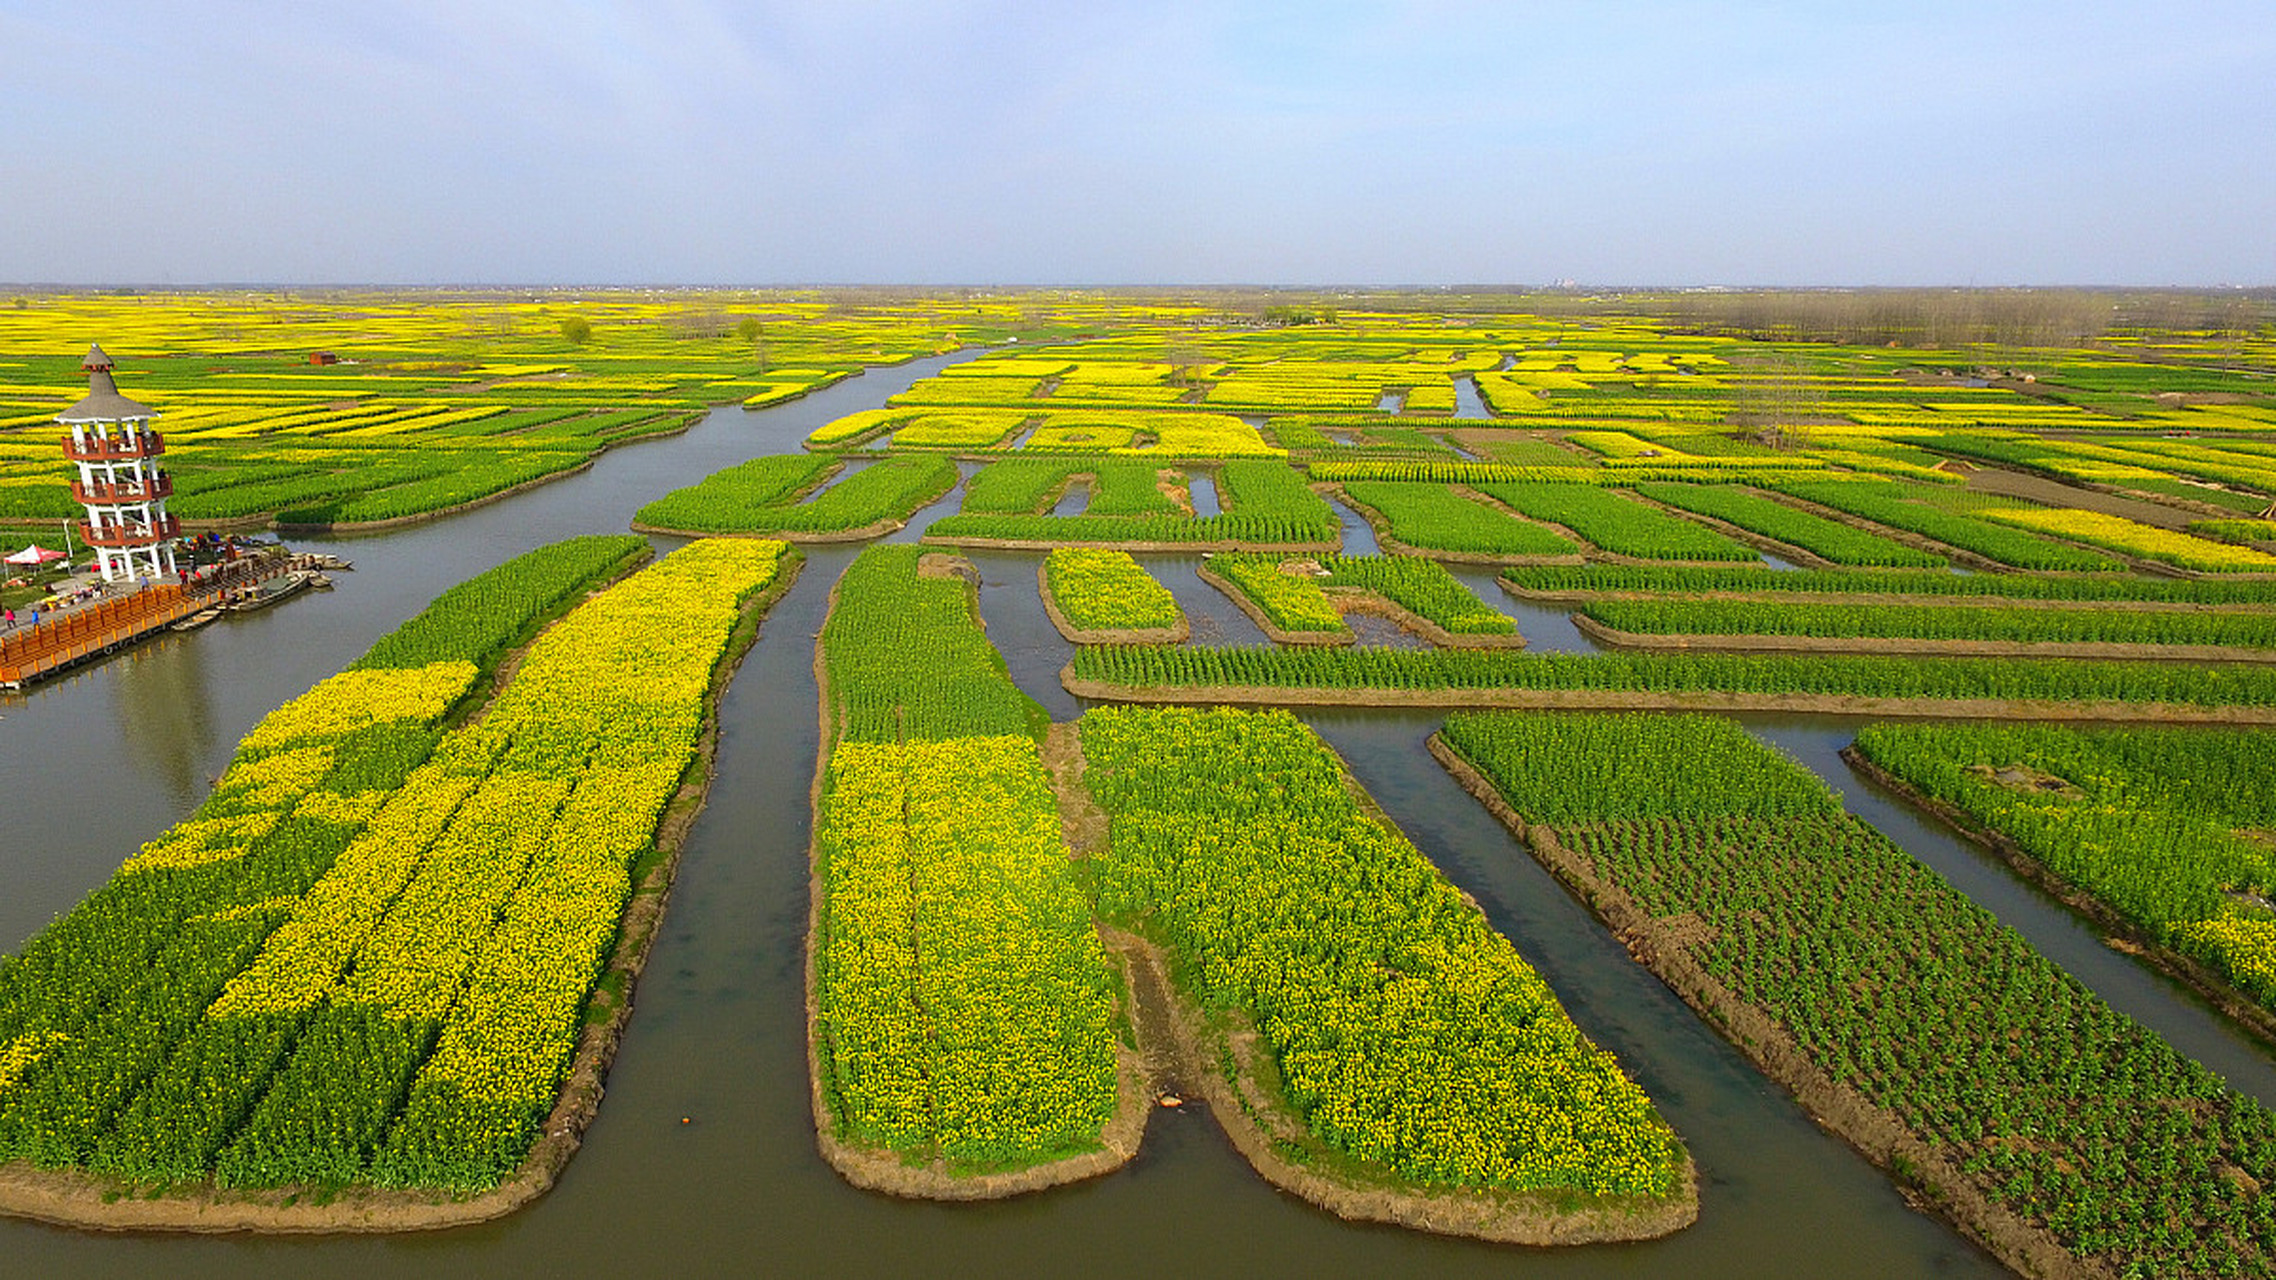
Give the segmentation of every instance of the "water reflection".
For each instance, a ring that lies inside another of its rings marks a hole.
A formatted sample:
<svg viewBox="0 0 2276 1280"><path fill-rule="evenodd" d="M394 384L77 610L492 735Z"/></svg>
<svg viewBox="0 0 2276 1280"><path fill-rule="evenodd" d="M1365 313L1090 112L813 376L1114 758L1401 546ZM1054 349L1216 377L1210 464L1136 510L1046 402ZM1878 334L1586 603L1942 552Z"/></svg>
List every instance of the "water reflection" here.
<svg viewBox="0 0 2276 1280"><path fill-rule="evenodd" d="M205 648L191 635L168 635L149 642L112 661L119 668L111 682L114 695L108 700L115 732L138 763L137 774L163 787L173 804L194 806L207 788L206 761L215 754L216 736Z"/></svg>

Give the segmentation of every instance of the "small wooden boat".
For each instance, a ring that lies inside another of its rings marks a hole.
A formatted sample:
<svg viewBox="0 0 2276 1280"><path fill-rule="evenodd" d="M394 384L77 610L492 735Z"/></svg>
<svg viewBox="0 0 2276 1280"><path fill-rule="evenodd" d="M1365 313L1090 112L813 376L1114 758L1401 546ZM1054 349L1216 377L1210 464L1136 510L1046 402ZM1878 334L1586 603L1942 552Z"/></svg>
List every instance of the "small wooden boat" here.
<svg viewBox="0 0 2276 1280"><path fill-rule="evenodd" d="M298 570L261 582L239 597L230 607L235 612L251 612L268 607L311 586L311 579L317 576L313 571Z"/></svg>
<svg viewBox="0 0 2276 1280"><path fill-rule="evenodd" d="M176 632L189 632L203 627L218 619L224 611L219 607L208 607L170 624L169 630Z"/></svg>

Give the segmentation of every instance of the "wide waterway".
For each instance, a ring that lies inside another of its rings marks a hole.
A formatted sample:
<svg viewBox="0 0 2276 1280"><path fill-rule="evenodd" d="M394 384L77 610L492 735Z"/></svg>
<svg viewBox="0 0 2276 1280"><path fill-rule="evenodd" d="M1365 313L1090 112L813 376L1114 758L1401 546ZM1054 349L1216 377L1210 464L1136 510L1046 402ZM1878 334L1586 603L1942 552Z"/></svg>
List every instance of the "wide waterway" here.
<svg viewBox="0 0 2276 1280"><path fill-rule="evenodd" d="M678 883L598 1118L557 1189L528 1210L485 1226L396 1238L277 1239L102 1236L0 1219L4 1275L225 1277L819 1274L890 1277L945 1271L1078 1276L1976 1276L2003 1272L1952 1230L1909 1209L1882 1174L1823 1132L1643 969L1422 751L1437 716L1404 710L1309 714L1383 806L1544 973L1584 1028L1621 1058L1688 1142L1703 1174L1701 1221L1659 1243L1558 1250L1508 1248L1343 1223L1270 1189L1247 1168L1200 1108L1157 1112L1135 1163L1092 1183L998 1204L953 1206L898 1201L850 1189L816 1155L808 1103L802 1007L809 789L817 744L812 648L830 586L856 549L820 547L774 612L722 704L721 739L710 803L690 834ZM259 716L339 668L445 588L525 549L577 533L621 531L639 504L749 455L791 450L813 425L883 399L954 358L881 369L773 410L721 409L687 435L610 452L586 473L447 520L376 537L297 542L354 560L337 591L173 638L0 704L0 750L13 800L0 856L0 945L11 949L106 878L124 856L189 810ZM1748 727L1828 778L1860 811L2122 1007L2260 1098L2276 1098L2272 1055L1974 850L1856 780L1833 753L1855 733L1854 719L1748 718ZM1042 613L1031 554L979 554L982 614L1018 681L1062 719L1080 711L1055 678L1071 651ZM1193 615L1198 643L1254 643L1255 626L1194 574L1197 557L1147 558ZM1547 616L1490 593L1532 636ZM928 508L898 540L957 505L960 490Z"/></svg>

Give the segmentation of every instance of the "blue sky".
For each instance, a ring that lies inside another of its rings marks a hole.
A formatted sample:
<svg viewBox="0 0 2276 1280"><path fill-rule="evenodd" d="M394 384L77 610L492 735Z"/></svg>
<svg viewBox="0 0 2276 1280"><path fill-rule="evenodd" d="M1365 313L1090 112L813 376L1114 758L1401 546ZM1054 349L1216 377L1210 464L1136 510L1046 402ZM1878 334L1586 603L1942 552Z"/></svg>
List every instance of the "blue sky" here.
<svg viewBox="0 0 2276 1280"><path fill-rule="evenodd" d="M2253 3L2044 4L1457 3L705 3L20 3L0 3L0 280L78 283L1464 283L1861 284L2276 283L2276 7Z"/></svg>

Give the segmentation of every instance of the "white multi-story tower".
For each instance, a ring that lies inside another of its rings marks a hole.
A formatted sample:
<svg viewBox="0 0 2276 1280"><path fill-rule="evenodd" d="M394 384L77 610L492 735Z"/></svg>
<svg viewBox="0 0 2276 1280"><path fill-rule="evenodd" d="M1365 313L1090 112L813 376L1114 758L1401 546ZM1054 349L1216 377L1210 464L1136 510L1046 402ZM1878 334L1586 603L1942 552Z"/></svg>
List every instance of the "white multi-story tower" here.
<svg viewBox="0 0 2276 1280"><path fill-rule="evenodd" d="M75 498L85 506L87 518L80 528L84 539L97 550L101 574L107 583L140 578L155 582L176 572L171 540L179 535L179 521L164 509L173 484L156 462L165 449L161 435L147 428L156 411L119 395L111 371L114 363L98 346L93 346L82 367L89 373L89 395L54 419L71 428L62 445L79 472L72 486Z"/></svg>

